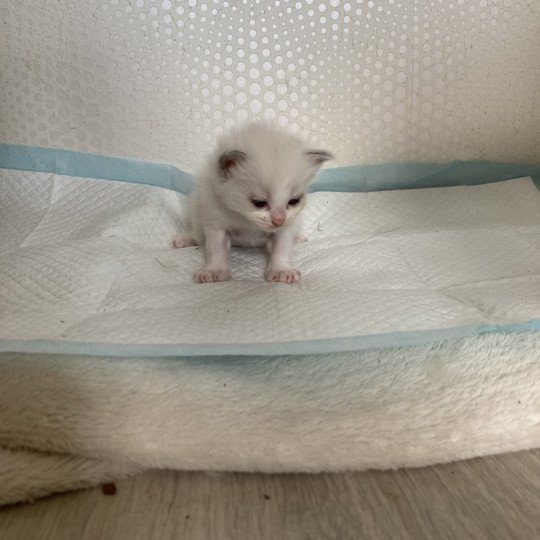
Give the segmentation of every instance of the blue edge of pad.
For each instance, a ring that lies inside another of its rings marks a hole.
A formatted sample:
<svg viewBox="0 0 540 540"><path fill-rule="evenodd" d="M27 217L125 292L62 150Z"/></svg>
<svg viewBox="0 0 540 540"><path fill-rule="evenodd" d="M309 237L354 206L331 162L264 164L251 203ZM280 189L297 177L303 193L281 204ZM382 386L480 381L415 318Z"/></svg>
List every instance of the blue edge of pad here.
<svg viewBox="0 0 540 540"><path fill-rule="evenodd" d="M472 325L446 329L424 330L313 340L264 343L192 344L133 344L90 342L75 342L59 340L14 340L0 339L0 352L75 354L79 355L139 357L291 355L327 353L374 348L412 345L495 332L532 331L540 330L540 318L524 322L504 325ZM540 165L505 163L476 160L472 161L457 161L446 164L412 162L340 167L321 170L312 186L312 191L360 192L483 184L529 176L540 190ZM8 144L0 144L0 168L52 173L71 176L138 183L161 187L188 194L193 186L193 176L171 165L58 149Z"/></svg>

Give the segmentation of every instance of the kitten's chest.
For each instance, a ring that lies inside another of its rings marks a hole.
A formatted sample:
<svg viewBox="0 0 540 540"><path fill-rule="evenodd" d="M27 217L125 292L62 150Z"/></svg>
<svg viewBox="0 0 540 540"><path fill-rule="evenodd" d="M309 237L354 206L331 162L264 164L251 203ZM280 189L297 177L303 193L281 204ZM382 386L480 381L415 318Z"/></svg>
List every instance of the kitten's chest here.
<svg viewBox="0 0 540 540"><path fill-rule="evenodd" d="M264 246L270 237L270 234L258 230L239 228L230 228L226 230L231 240L231 245L238 247L259 247Z"/></svg>

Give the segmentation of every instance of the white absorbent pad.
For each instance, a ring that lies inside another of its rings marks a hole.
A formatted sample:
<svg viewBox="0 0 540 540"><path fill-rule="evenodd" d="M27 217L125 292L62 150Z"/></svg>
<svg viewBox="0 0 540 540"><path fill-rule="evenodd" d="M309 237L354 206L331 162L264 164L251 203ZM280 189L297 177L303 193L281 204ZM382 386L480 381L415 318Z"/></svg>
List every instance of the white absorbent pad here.
<svg viewBox="0 0 540 540"><path fill-rule="evenodd" d="M232 249L232 280L224 283L195 284L191 275L203 264L203 248L171 249L171 236L185 229L186 197L159 187L2 169L0 173L0 351L61 352L116 355L249 354L311 353L407 344L489 331L538 328L540 316L540 193L529 178L476 186L361 193L311 193L305 213L305 231L310 241L295 248L295 258L304 278L296 285L268 283L263 280L265 257L261 250Z"/></svg>

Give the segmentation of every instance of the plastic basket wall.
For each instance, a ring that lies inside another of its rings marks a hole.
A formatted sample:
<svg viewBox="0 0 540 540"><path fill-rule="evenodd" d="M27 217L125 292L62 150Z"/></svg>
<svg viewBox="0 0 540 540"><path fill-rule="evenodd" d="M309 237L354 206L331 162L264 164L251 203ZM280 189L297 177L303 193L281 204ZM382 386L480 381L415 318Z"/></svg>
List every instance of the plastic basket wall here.
<svg viewBox="0 0 540 540"><path fill-rule="evenodd" d="M540 79L540 31L534 1L514 0L319 1L172 1L168 0L50 1L3 0L1 4L0 81L0 142L46 146L169 162L193 171L215 137L226 128L250 117L274 117L337 154L339 164L476 159L531 162L538 161L539 123L534 113Z"/></svg>

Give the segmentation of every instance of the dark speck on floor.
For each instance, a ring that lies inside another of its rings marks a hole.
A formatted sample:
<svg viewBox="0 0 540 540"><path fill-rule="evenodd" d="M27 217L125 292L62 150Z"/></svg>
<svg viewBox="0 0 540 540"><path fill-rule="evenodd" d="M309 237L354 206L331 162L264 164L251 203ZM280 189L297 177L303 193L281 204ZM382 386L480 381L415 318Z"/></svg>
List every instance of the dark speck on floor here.
<svg viewBox="0 0 540 540"><path fill-rule="evenodd" d="M105 495L115 495L117 490L116 489L116 485L113 483L109 483L107 484L103 484L102 487L102 493Z"/></svg>

